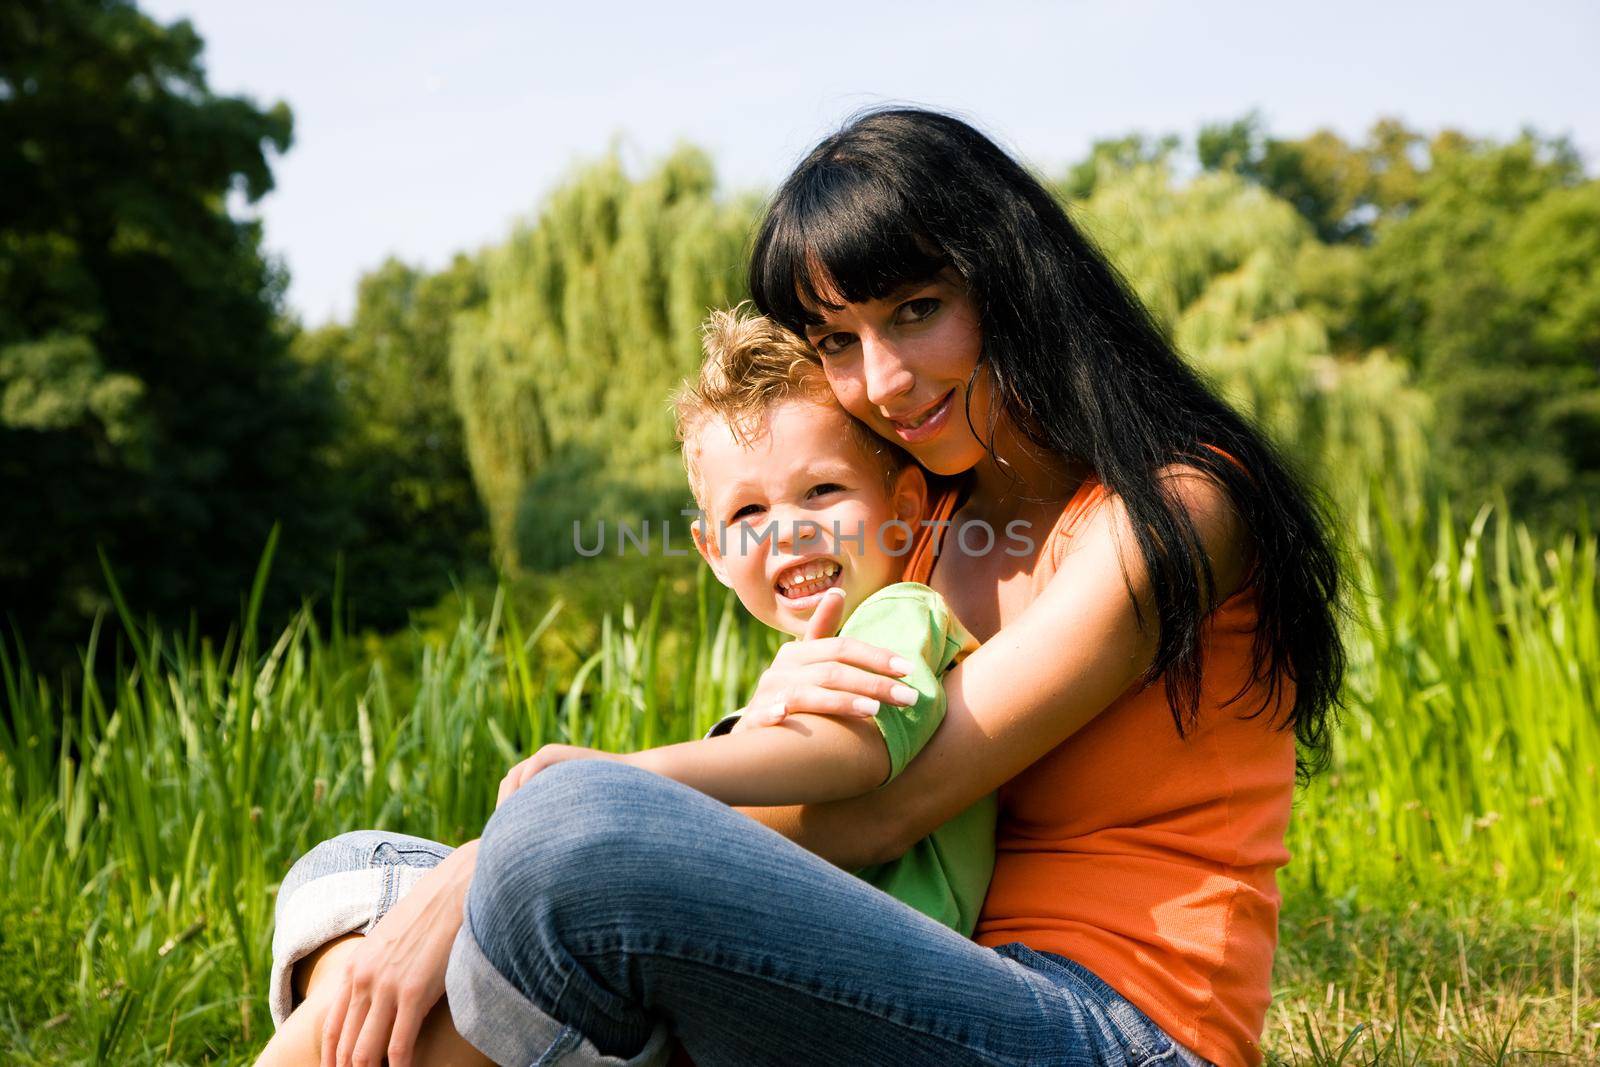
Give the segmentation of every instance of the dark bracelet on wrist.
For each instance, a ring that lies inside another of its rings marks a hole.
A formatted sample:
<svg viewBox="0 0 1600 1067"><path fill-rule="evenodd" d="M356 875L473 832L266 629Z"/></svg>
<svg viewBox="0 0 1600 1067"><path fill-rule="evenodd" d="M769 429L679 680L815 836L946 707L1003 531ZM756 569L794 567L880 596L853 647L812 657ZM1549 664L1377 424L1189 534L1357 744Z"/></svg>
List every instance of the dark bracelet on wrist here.
<svg viewBox="0 0 1600 1067"><path fill-rule="evenodd" d="M705 736L707 738L729 734L742 715L736 712L720 720L709 729Z"/></svg>

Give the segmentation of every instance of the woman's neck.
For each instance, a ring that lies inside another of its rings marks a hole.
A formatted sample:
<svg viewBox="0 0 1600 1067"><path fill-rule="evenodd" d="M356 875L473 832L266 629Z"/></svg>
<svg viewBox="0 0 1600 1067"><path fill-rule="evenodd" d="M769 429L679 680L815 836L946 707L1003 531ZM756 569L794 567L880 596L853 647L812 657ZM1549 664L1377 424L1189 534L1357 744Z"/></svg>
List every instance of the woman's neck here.
<svg viewBox="0 0 1600 1067"><path fill-rule="evenodd" d="M998 526L1013 519L1027 517L1040 508L1056 508L1070 500L1089 472L1085 465L1064 459L1034 443L1012 427L1008 419L997 425L993 449L971 471L970 490L963 508L968 515Z"/></svg>

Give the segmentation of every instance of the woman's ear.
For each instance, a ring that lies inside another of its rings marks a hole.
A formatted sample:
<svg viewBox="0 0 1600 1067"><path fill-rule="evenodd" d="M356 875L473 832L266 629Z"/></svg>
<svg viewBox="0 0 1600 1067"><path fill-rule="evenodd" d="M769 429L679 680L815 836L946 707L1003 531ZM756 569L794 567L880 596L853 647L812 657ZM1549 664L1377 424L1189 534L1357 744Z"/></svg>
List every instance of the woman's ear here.
<svg viewBox="0 0 1600 1067"><path fill-rule="evenodd" d="M690 529L691 537L699 553L710 568L719 582L727 587L731 587L722 558L720 538L708 535L700 519L696 519L691 522Z"/></svg>
<svg viewBox="0 0 1600 1067"><path fill-rule="evenodd" d="M892 502L896 518L906 523L915 531L920 521L927 514L928 486L923 470L919 464L913 462L905 465L896 477L892 495Z"/></svg>

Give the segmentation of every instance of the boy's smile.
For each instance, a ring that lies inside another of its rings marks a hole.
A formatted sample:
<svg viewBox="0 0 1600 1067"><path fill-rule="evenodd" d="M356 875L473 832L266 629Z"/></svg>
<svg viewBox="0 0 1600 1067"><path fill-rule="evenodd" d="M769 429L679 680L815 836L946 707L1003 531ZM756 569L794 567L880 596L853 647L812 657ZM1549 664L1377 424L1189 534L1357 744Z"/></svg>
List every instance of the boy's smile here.
<svg viewBox="0 0 1600 1067"><path fill-rule="evenodd" d="M808 558L786 565L775 580L774 589L788 601L790 607L811 606L811 598L840 583L842 579L843 565L831 556L822 555Z"/></svg>
<svg viewBox="0 0 1600 1067"><path fill-rule="evenodd" d="M911 463L889 478L884 457L868 452L851 417L835 403L796 398L778 403L767 411L764 425L741 442L724 420L708 419L685 447L693 447L704 495L705 523L694 523L694 541L720 581L734 589L747 609L772 627L799 635L827 588L844 588L847 612L876 590L899 579L906 540L923 513L926 489L920 469Z"/></svg>

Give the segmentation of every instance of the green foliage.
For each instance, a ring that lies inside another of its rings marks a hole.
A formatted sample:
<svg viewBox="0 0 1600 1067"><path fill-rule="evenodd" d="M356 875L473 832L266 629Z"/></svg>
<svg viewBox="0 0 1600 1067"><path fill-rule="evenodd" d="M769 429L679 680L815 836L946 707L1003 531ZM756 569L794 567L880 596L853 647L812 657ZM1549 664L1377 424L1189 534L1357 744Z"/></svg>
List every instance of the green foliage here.
<svg viewBox="0 0 1600 1067"><path fill-rule="evenodd" d="M506 244L486 253L486 306L459 317L451 353L451 374L475 481L487 510L498 563L511 570L530 563L549 565L572 560L572 523L672 517L687 499L682 472L674 453L666 397L671 387L699 364L698 326L709 307L730 305L743 295L743 245L756 211L752 201L718 199L709 161L698 151L683 148L639 181L628 178L615 157L585 168L550 196L536 221L521 225Z"/></svg>
<svg viewBox="0 0 1600 1067"><path fill-rule="evenodd" d="M1094 193L1103 174L1124 172L1146 164L1165 164L1179 147L1180 139L1171 134L1156 138L1138 133L1131 133L1118 138L1101 139L1094 142L1087 157L1069 168L1059 183L1058 194L1069 202L1085 199Z"/></svg>
<svg viewBox="0 0 1600 1067"><path fill-rule="evenodd" d="M1463 141L1462 135L1452 130L1441 131L1431 143L1393 118L1375 122L1364 144L1352 145L1326 128L1296 141L1269 137L1259 115L1253 112L1235 121L1204 126L1196 138L1196 154L1203 170L1234 172L1258 183L1293 206L1310 223L1321 240L1329 242L1369 239L1375 221L1403 214L1419 201L1420 156L1451 151Z"/></svg>
<svg viewBox="0 0 1600 1067"><path fill-rule="evenodd" d="M488 546L485 526L466 457L460 422L450 398L449 337L457 314L483 304L484 286L478 262L460 255L448 269L430 275L391 259L361 280L356 311L350 324L331 324L296 337L294 349L299 360L326 373L339 400L343 424L329 452L329 477L342 486L356 525L345 544L345 595L364 624L388 629L404 622L409 609L435 601L446 590L447 577L484 566Z"/></svg>
<svg viewBox="0 0 1600 1067"><path fill-rule="evenodd" d="M1406 368L1381 351L1335 356L1317 296L1306 287L1331 253L1287 203L1233 173L1207 173L1180 185L1163 164L1142 164L1123 170L1102 168L1092 196L1073 206L1074 217L1108 254L1180 349L1237 407L1256 420L1315 481L1332 489L1340 500L1352 501L1371 471L1384 471L1391 491L1413 509L1418 506L1425 476L1429 400L1411 385Z"/></svg>
<svg viewBox="0 0 1600 1067"><path fill-rule="evenodd" d="M1246 177L1295 206L1326 244L1297 268L1333 347L1342 353L1384 349L1403 364L1433 410L1430 470L1458 505L1469 511L1500 490L1531 520L1556 530L1583 520L1584 502L1600 499L1600 197L1600 184L1587 178L1570 142L1529 133L1503 145L1446 129L1428 138L1392 119L1376 123L1363 144L1351 145L1325 130L1294 142L1270 138L1255 115L1202 130L1196 145L1203 169Z"/></svg>
<svg viewBox="0 0 1600 1067"><path fill-rule="evenodd" d="M259 252L259 225L232 218L224 203L231 192L255 200L273 188L268 153L288 149L291 127L289 111L211 93L202 74L200 40L186 21L163 28L126 3L22 0L0 10L0 331L0 605L45 650L62 651L78 641L104 596L96 569L96 546L128 564L127 583L141 605L165 618L220 626L237 611L236 591L276 519L283 517L294 549L283 558L272 602L285 607L322 578L312 549L335 537L341 521L325 483L306 476L332 429L327 384L289 361L277 319L284 278Z"/></svg>
<svg viewBox="0 0 1600 1067"><path fill-rule="evenodd" d="M1290 850L1305 861L1292 868L1296 888L1340 892L1351 885L1386 885L1426 895L1438 877L1465 893L1475 881L1497 897L1525 900L1562 884L1583 895L1600 861L1600 704L1600 553L1593 535L1538 543L1527 529L1486 508L1463 531L1443 509L1433 528L1401 519L1380 495L1354 512L1354 585L1362 591L1360 627L1352 636L1345 713L1325 787L1308 791L1291 827Z"/></svg>
<svg viewBox="0 0 1600 1067"><path fill-rule="evenodd" d="M1600 497L1600 329L1593 314L1600 305L1600 272L1594 228L1600 221L1600 183L1585 179L1565 146L1526 136L1508 145L1470 143L1434 158L1412 212L1379 226L1369 257L1367 287L1355 316L1367 340L1390 347L1416 369L1420 383L1435 397L1440 419L1435 455L1442 480L1462 507L1473 507L1499 489L1521 510L1556 527L1579 522L1584 501Z"/></svg>

